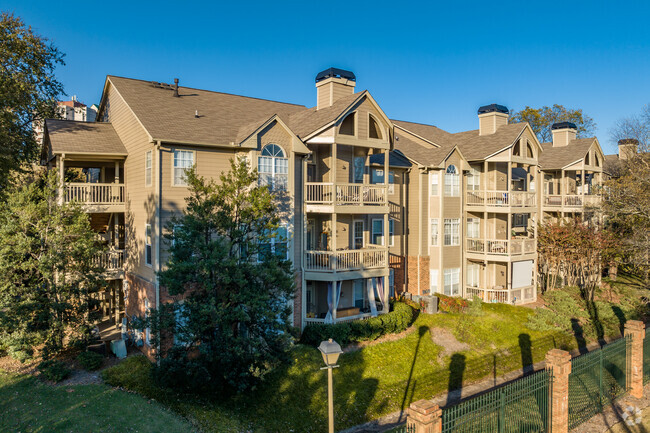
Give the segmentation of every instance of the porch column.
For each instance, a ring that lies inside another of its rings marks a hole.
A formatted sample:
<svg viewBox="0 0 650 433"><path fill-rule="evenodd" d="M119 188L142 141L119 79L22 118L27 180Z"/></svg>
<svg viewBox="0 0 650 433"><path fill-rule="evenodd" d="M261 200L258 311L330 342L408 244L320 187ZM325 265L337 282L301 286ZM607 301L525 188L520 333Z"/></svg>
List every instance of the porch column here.
<svg viewBox="0 0 650 433"><path fill-rule="evenodd" d="M507 187L506 191L509 193L513 190L511 185L512 179L512 162L508 160L507 165L507 174L506 179L507 183ZM510 195L510 194L508 195L509 199L509 205L512 201Z"/></svg>
<svg viewBox="0 0 650 433"><path fill-rule="evenodd" d="M65 193L64 174L65 170L64 163L65 158L65 154L61 154L58 158L59 168L58 166L59 184L60 189L59 200L59 204L63 204Z"/></svg>
<svg viewBox="0 0 650 433"><path fill-rule="evenodd" d="M387 205L389 202L388 198L389 178L389 153L387 149L383 149L384 161L384 176L385 182L384 182L386 190L385 191L385 198Z"/></svg>
<svg viewBox="0 0 650 433"><path fill-rule="evenodd" d="M333 142L331 150L331 156L330 179L332 184L333 202L334 207L337 203L338 194L337 187L337 142Z"/></svg>
<svg viewBox="0 0 650 433"><path fill-rule="evenodd" d="M336 255L337 247L337 215L335 211L332 215L331 220L331 250L333 252L332 256L332 263L333 271L336 272L337 268L337 259Z"/></svg>
<svg viewBox="0 0 650 433"><path fill-rule="evenodd" d="M120 170L119 161L116 161L115 164L115 172L114 177L115 177L114 181L116 184L120 183Z"/></svg>
<svg viewBox="0 0 650 433"><path fill-rule="evenodd" d="M582 202L584 206L584 198L586 186L586 180L585 171L586 171L583 167L583 169L581 172L582 179L581 183L582 185L581 192L583 197L583 201Z"/></svg>

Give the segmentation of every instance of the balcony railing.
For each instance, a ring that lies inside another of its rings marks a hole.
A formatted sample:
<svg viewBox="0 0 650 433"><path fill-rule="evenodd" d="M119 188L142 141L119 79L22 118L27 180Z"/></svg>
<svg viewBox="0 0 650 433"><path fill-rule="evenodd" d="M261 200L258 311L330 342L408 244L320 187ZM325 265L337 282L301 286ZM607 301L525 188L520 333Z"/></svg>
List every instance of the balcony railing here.
<svg viewBox="0 0 650 433"><path fill-rule="evenodd" d="M581 207L587 205L596 205L600 203L601 199L600 195L548 195L544 197L544 205L551 207Z"/></svg>
<svg viewBox="0 0 650 433"><path fill-rule="evenodd" d="M98 254L94 259L94 264L103 268L107 271L119 271L123 270L124 264L125 254L125 250L117 250L111 249L111 250Z"/></svg>
<svg viewBox="0 0 650 433"><path fill-rule="evenodd" d="M484 254L501 255L516 255L534 253L536 250L536 244L534 239L522 239L500 240L466 239L466 251L469 252Z"/></svg>
<svg viewBox="0 0 650 433"><path fill-rule="evenodd" d="M534 192L516 191L511 192L503 191L468 191L466 194L466 204L469 206L504 206L527 207L532 207L536 206L536 195Z"/></svg>
<svg viewBox="0 0 650 433"><path fill-rule="evenodd" d="M371 185L360 184L322 183L315 183L311 182L306 184L306 204L349 205L387 205L387 200L386 185L381 184Z"/></svg>
<svg viewBox="0 0 650 433"><path fill-rule="evenodd" d="M496 303L510 303L509 291L504 289L487 289L476 287L466 287L466 297L469 299L473 299L474 296L478 296L483 302Z"/></svg>
<svg viewBox="0 0 650 433"><path fill-rule="evenodd" d="M64 196L65 202L77 201L85 204L100 205L109 205L124 204L125 198L125 189L124 184L110 183L69 183L65 185L65 192Z"/></svg>
<svg viewBox="0 0 650 433"><path fill-rule="evenodd" d="M383 268L388 266L388 250L384 247L378 248L369 248L354 250L328 251L319 251L309 250L305 252L305 268L309 271L320 271L324 272L343 271Z"/></svg>

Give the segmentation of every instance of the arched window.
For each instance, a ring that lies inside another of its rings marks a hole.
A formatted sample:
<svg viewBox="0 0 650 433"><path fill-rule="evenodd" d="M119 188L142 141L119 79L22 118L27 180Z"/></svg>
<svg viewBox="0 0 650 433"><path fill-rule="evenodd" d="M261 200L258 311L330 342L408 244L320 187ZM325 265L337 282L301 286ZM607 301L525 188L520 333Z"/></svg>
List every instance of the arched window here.
<svg viewBox="0 0 650 433"><path fill-rule="evenodd" d="M515 143L513 150L513 156L521 156L521 151L520 151L522 143L520 139L517 143Z"/></svg>
<svg viewBox="0 0 650 433"><path fill-rule="evenodd" d="M534 154L533 149L530 143L527 143L527 158L534 158Z"/></svg>
<svg viewBox="0 0 650 433"><path fill-rule="evenodd" d="M590 152L588 152L585 157L585 165L590 165Z"/></svg>
<svg viewBox="0 0 650 433"><path fill-rule="evenodd" d="M459 173L454 165L449 165L446 170L445 177L445 196L450 196L454 197L459 196Z"/></svg>
<svg viewBox="0 0 650 433"><path fill-rule="evenodd" d="M381 139L382 137L381 129L376 119L371 115L369 115L369 138L377 139Z"/></svg>
<svg viewBox="0 0 650 433"><path fill-rule="evenodd" d="M343 120L341 124L339 129L339 133L343 135L349 135L354 136L355 134L355 114L357 113L351 113Z"/></svg>
<svg viewBox="0 0 650 433"><path fill-rule="evenodd" d="M273 144L267 144L262 150L261 155L258 159L259 185L268 185L271 190L286 190L288 183L288 161L283 150L280 146Z"/></svg>
<svg viewBox="0 0 650 433"><path fill-rule="evenodd" d="M600 167L600 160L596 152L594 155L595 162L595 166L597 167Z"/></svg>

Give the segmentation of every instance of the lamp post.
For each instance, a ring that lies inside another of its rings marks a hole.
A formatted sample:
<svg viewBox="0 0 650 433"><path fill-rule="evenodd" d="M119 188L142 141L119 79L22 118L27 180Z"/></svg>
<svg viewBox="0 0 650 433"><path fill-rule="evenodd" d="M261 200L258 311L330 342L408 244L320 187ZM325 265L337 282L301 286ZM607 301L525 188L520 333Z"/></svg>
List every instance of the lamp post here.
<svg viewBox="0 0 650 433"><path fill-rule="evenodd" d="M333 380L332 369L339 367L336 363L342 351L340 345L331 339L327 341L322 341L318 348L322 354L326 367L322 367L321 370L326 369L328 370L328 407L329 429L329 433L334 433L334 420L333 397Z"/></svg>

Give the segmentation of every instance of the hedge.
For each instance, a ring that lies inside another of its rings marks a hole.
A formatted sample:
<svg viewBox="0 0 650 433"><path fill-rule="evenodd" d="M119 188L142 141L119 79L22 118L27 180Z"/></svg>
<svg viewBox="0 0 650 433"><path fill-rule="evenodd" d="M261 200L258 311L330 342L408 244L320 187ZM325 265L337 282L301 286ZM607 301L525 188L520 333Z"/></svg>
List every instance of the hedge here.
<svg viewBox="0 0 650 433"><path fill-rule="evenodd" d="M343 345L351 342L368 341L372 341L386 334L397 333L404 331L411 325L417 316L418 310L404 302L397 301L392 304L393 310L386 314L364 320L358 320L333 324L311 323L306 326L303 331L300 339L300 343L314 346L318 346L321 341L331 338L339 343Z"/></svg>

